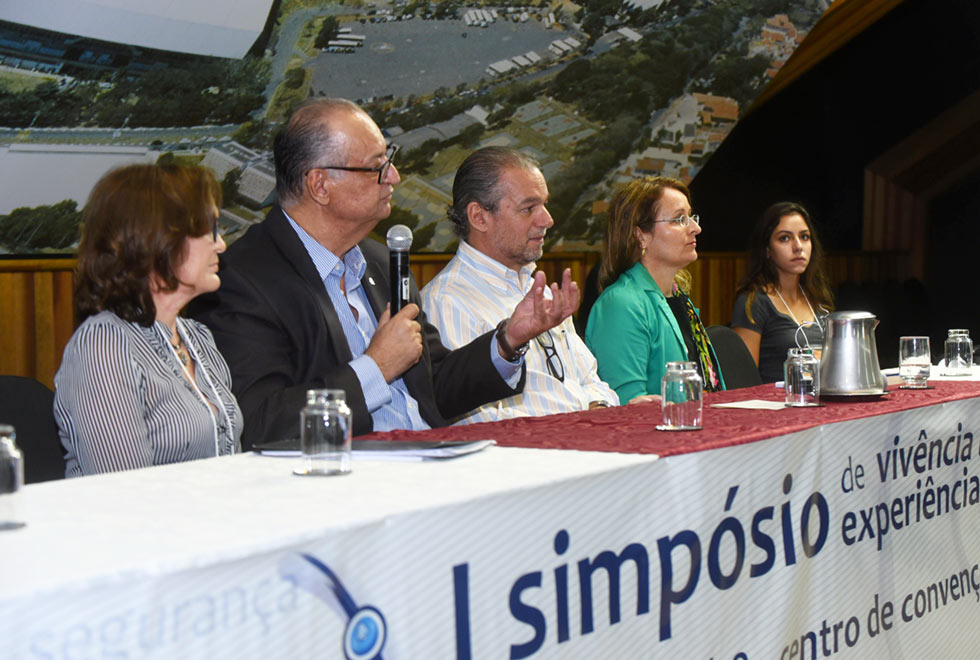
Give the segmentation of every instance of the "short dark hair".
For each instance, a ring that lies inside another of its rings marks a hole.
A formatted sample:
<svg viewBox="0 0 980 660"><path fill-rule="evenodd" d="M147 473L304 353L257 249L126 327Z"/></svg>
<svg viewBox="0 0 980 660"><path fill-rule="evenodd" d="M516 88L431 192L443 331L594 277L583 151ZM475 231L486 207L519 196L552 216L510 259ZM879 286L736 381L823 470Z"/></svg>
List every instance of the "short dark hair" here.
<svg viewBox="0 0 980 660"><path fill-rule="evenodd" d="M295 108L286 123L275 136L273 148L276 177L276 191L280 204L296 203L303 195L305 177L309 170L325 163L324 159L330 159L341 165L347 158L344 136L332 130L329 125L329 116L339 111L364 112L357 104L343 98L318 98L305 100Z"/></svg>
<svg viewBox="0 0 980 660"><path fill-rule="evenodd" d="M211 170L198 166L137 164L111 170L95 184L84 209L82 235L78 251L75 304L80 320L107 309L127 321L150 327L155 322L156 312L151 293L151 277L156 277L163 291L175 291L180 284L176 272L186 256L186 239L206 235L212 231L216 220L214 209L221 205L221 189Z"/></svg>
<svg viewBox="0 0 980 660"><path fill-rule="evenodd" d="M474 201L491 213L496 212L502 194L497 187L503 171L510 168L517 168L530 170L539 168L537 160L515 149L503 147L485 147L474 152L464 160L456 172L453 185L453 201L447 212L456 234L462 240L468 240L469 228L467 208Z"/></svg>

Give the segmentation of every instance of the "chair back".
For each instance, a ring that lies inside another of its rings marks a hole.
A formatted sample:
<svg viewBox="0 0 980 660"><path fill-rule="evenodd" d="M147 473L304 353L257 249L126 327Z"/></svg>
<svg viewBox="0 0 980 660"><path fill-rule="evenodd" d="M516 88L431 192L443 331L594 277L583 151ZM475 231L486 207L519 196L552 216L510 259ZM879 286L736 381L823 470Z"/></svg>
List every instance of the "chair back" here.
<svg viewBox="0 0 980 660"><path fill-rule="evenodd" d="M719 325L713 325L705 329L719 361L727 389L735 389L763 384L757 366L744 342L733 329L727 326Z"/></svg>
<svg viewBox="0 0 980 660"><path fill-rule="evenodd" d="M33 483L65 478L65 458L53 412L53 392L35 379L3 374L0 378L0 423L12 425L16 432L16 441L24 456L25 483Z"/></svg>

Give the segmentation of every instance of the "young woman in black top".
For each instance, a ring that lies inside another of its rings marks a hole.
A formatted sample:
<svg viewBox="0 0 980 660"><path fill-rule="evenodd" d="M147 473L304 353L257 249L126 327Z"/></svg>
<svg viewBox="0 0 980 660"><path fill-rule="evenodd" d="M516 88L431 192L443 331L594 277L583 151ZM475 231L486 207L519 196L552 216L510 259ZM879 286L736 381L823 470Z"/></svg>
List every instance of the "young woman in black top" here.
<svg viewBox="0 0 980 660"><path fill-rule="evenodd" d="M823 251L808 213L800 204L781 202L768 207L756 225L750 239L748 272L739 284L732 320L733 329L742 338L756 362L764 383L782 380L787 350L798 345L811 346L819 354L823 341L823 320L833 308L833 299L823 268Z"/></svg>

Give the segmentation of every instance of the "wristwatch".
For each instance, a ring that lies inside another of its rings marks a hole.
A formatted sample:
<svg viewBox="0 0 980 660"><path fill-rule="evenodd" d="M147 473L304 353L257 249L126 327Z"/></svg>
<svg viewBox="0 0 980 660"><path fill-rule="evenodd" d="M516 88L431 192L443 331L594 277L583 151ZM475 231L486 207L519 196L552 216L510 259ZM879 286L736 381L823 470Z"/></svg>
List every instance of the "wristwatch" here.
<svg viewBox="0 0 980 660"><path fill-rule="evenodd" d="M504 356L507 361L514 363L518 362L526 353L529 347L529 342L525 342L522 346L512 347L507 343L505 333L509 318L500 321L496 327L496 335L498 344L505 354Z"/></svg>

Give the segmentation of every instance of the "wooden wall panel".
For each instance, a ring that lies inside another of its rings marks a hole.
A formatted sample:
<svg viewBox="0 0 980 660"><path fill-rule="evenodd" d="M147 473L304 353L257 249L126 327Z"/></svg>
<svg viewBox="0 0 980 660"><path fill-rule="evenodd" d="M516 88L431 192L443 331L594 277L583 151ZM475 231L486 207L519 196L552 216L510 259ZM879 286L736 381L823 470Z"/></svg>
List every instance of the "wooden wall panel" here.
<svg viewBox="0 0 980 660"><path fill-rule="evenodd" d="M30 273L16 272L12 273L0 273L0 373L24 375L32 372L33 354L34 345L31 338L33 322L32 290Z"/></svg>
<svg viewBox="0 0 980 660"><path fill-rule="evenodd" d="M51 387L61 359L61 354L75 327L72 302L74 259L34 260L0 260L0 373L33 377ZM705 325L725 324L730 321L737 283L745 272L745 257L740 253L719 253L702 254L689 268L693 280L692 299L699 308ZM828 272L832 284L901 281L907 277L907 252L866 252L829 255ZM598 259L598 253L592 252L548 253L537 263L551 281L555 281L565 267L571 269L573 278L583 289L587 275ZM450 254L412 254L411 267L420 287L431 280L451 258Z"/></svg>
<svg viewBox="0 0 980 660"><path fill-rule="evenodd" d="M57 366L54 361L61 351L55 348L54 335L55 320L54 287L55 273L48 271L33 272L32 282L34 294L33 307L33 316L35 355L34 363L35 377L43 382L51 383Z"/></svg>
<svg viewBox="0 0 980 660"><path fill-rule="evenodd" d="M0 359L0 373L32 377L53 388L54 375L59 365L63 349L74 329L72 298L74 259L25 259L21 260L0 260Z"/></svg>

